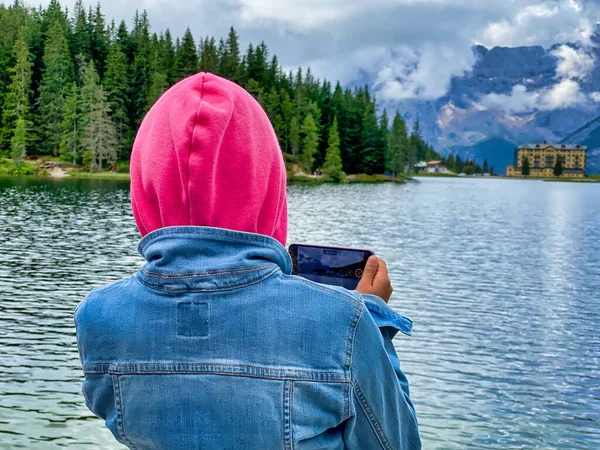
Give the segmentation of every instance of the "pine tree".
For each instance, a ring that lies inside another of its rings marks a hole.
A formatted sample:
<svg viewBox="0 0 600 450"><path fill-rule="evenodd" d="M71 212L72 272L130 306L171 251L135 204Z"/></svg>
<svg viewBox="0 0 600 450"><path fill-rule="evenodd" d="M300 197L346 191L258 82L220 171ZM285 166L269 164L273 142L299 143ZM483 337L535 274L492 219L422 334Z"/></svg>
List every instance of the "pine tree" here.
<svg viewBox="0 0 600 450"><path fill-rule="evenodd" d="M200 70L205 72L216 73L218 72L219 61L215 39L206 37L202 42L200 46L201 50L200 61Z"/></svg>
<svg viewBox="0 0 600 450"><path fill-rule="evenodd" d="M82 122L83 116L81 97L77 84L73 82L70 90L66 98L64 109L62 127L62 133L60 145L60 152L61 156L64 160L71 161L75 165L80 161L82 154L82 144L81 144L83 132Z"/></svg>
<svg viewBox="0 0 600 450"><path fill-rule="evenodd" d="M422 137L420 123L419 119L417 119L414 125L410 138L411 142L414 146L416 150L416 159L421 160L429 161L433 159L431 154L428 154L427 150L427 146Z"/></svg>
<svg viewBox="0 0 600 450"><path fill-rule="evenodd" d="M270 65L266 77L265 84L272 85L277 87L279 78L281 76L279 63L276 55L274 55L271 60L271 64Z"/></svg>
<svg viewBox="0 0 600 450"><path fill-rule="evenodd" d="M381 138L381 133L375 112L375 106L373 102L367 101L365 109L362 118L362 134L360 155L361 163L357 170L370 174L383 172L385 161L384 147Z"/></svg>
<svg viewBox="0 0 600 450"><path fill-rule="evenodd" d="M81 0L77 0L74 6L74 18L73 31L69 35L69 39L71 51L71 55L74 61L78 62L76 58L80 55L83 55L87 57L91 57L91 53L90 49L91 45L91 31L89 26L85 9ZM77 65L76 69L77 74L82 68Z"/></svg>
<svg viewBox="0 0 600 450"><path fill-rule="evenodd" d="M164 63L164 70L167 76L167 82L169 85L174 84L177 78L176 61L175 51L173 43L171 34L168 28L165 33L163 44Z"/></svg>
<svg viewBox="0 0 600 450"><path fill-rule="evenodd" d="M99 75L102 78L105 72L105 63L109 49L109 43L108 32L105 25L104 17L101 11L100 3L97 3L95 11L92 16L93 21L90 22L92 29L90 44L90 56Z"/></svg>
<svg viewBox="0 0 600 450"><path fill-rule="evenodd" d="M252 61L253 65L249 65L248 72L250 74L250 78L252 78L256 80L262 84L264 84L268 67L268 54L269 56L268 48L263 40L256 48L254 53L254 57Z"/></svg>
<svg viewBox="0 0 600 450"><path fill-rule="evenodd" d="M362 140L363 136L362 121L365 109L365 104L364 91L358 88L354 93L349 89L344 90L343 104L346 111L344 115L344 125L345 129L344 133L340 135L342 142L342 156L344 163L344 171L347 173L359 173L362 167L361 149L365 146Z"/></svg>
<svg viewBox="0 0 600 450"><path fill-rule="evenodd" d="M63 11L59 1L57 0L50 0L49 4L46 10L41 12L42 24L43 32L45 32L52 28L53 25L58 24L64 29L68 29L68 18L67 13Z"/></svg>
<svg viewBox="0 0 600 450"><path fill-rule="evenodd" d="M483 173L489 173L489 166L488 159L486 158L484 159L483 168Z"/></svg>
<svg viewBox="0 0 600 450"><path fill-rule="evenodd" d="M456 173L455 158L453 154L450 154L448 157L447 163L447 167L449 171Z"/></svg>
<svg viewBox="0 0 600 450"><path fill-rule="evenodd" d="M293 104L289 94L286 90L281 90L280 99L280 106L282 121L282 134L279 136L283 151L288 153L292 153L292 149L290 144L291 140L291 123L294 116ZM296 118L295 128L296 130L296 151L298 148L298 123Z"/></svg>
<svg viewBox="0 0 600 450"><path fill-rule="evenodd" d="M84 68L83 73L83 85L81 89L81 101L83 113L84 128L89 121L89 115L93 104L96 100L97 93L99 89L99 77L95 69L94 63L90 60Z"/></svg>
<svg viewBox="0 0 600 450"><path fill-rule="evenodd" d="M381 139L384 144L385 152L384 156L384 160L387 160L387 146L389 131L389 119L388 114L386 109L384 109L382 115L380 119L380 133ZM383 167L386 169L388 167Z"/></svg>
<svg viewBox="0 0 600 450"><path fill-rule="evenodd" d="M135 45L132 38L129 33L126 25L125 21L121 21L117 29L115 41L118 43L121 49L126 56L128 65L132 63L134 59Z"/></svg>
<svg viewBox="0 0 600 450"><path fill-rule="evenodd" d="M118 154L118 143L117 132L110 116L110 106L105 92L99 82L99 78L92 61L89 61L84 70L84 83L81 89L80 101L82 112L80 121L83 132L81 143L84 150L83 155L84 159L92 162L90 169L95 172L101 170L104 161L116 161Z"/></svg>
<svg viewBox="0 0 600 450"><path fill-rule="evenodd" d="M555 177L560 177L563 173L563 165L562 158L561 156L557 156L555 165L553 169L553 173Z"/></svg>
<svg viewBox="0 0 600 450"><path fill-rule="evenodd" d="M44 52L43 60L45 68L40 87L39 105L40 115L39 119L41 126L43 142L47 152L52 153L57 157L62 133L62 118L65 98L70 84L74 77L72 60L69 51L66 36L66 31L60 23L56 22L49 31Z"/></svg>
<svg viewBox="0 0 600 450"><path fill-rule="evenodd" d="M91 60L86 69L86 83L82 89L82 95L86 109L84 124L84 130L82 144L86 151L84 155L87 159L92 161L90 168L91 171L101 171L104 161L115 161L117 157L117 150L118 146L117 135L114 125L110 117L110 107L108 103L106 94L102 88L96 83L97 77Z"/></svg>
<svg viewBox="0 0 600 450"><path fill-rule="evenodd" d="M292 155L298 155L300 152L300 133L299 124L297 116L293 116L290 123L289 140L289 149Z"/></svg>
<svg viewBox="0 0 600 450"><path fill-rule="evenodd" d="M318 150L318 146L319 142L318 139L317 126L311 114L309 113L304 120L302 126L301 130L303 137L301 159L301 164L304 169L310 173L312 172L312 168L315 160L315 156Z"/></svg>
<svg viewBox="0 0 600 450"><path fill-rule="evenodd" d="M275 87L273 85L268 92L265 97L265 110L267 114L273 123L273 121L279 112L280 103L279 95Z"/></svg>
<svg viewBox="0 0 600 450"><path fill-rule="evenodd" d="M187 28L182 38L181 45L176 54L176 70L178 79L182 79L196 73L199 65L196 47L192 34L189 28Z"/></svg>
<svg viewBox="0 0 600 450"><path fill-rule="evenodd" d="M337 117L335 117L329 132L328 146L323 169L323 173L338 183L343 180L343 176L341 155L339 146L340 144L338 129Z"/></svg>
<svg viewBox="0 0 600 450"><path fill-rule="evenodd" d="M13 158L15 163L18 165L22 163L24 158L26 155L26 144L27 140L26 135L26 122L23 117L19 117L16 122L14 133L11 139L11 154Z"/></svg>
<svg viewBox="0 0 600 450"><path fill-rule="evenodd" d="M407 150L406 159L406 172L408 177L414 170L415 165L417 162L417 143L409 141Z"/></svg>
<svg viewBox="0 0 600 450"><path fill-rule="evenodd" d="M397 177L405 172L407 157L408 138L405 123L398 112L396 112L392 125L391 131L388 135L388 143L386 167L389 172L395 177Z"/></svg>
<svg viewBox="0 0 600 450"><path fill-rule="evenodd" d="M133 57L133 61L129 67L129 85L128 108L128 116L131 123L131 129L133 133L136 130L146 111L148 92L151 82L150 45L149 25L146 12L140 16L136 13L133 30L131 34L131 40L134 52Z"/></svg>
<svg viewBox="0 0 600 450"><path fill-rule="evenodd" d="M106 71L103 83L112 113L112 119L116 128L118 144L118 158L126 154L130 124L127 108L128 100L128 80L126 55L122 51L118 41L114 41L110 46L107 60Z"/></svg>
<svg viewBox="0 0 600 450"><path fill-rule="evenodd" d="M239 36L233 27L231 27L226 41L225 42L223 52L220 63L219 72L222 76L233 81L239 82L241 77L240 64L241 66L239 43Z"/></svg>
<svg viewBox="0 0 600 450"><path fill-rule="evenodd" d="M522 166L521 171L522 175L526 176L530 175L530 164L529 159L525 156L523 156L522 161Z"/></svg>
<svg viewBox="0 0 600 450"><path fill-rule="evenodd" d="M455 172L458 174L463 173L464 167L464 163L459 155L456 156L455 164L455 168L456 168Z"/></svg>
<svg viewBox="0 0 600 450"><path fill-rule="evenodd" d="M152 82L149 89L148 93L147 104L148 111L159 98L169 87L166 74L156 70L152 76Z"/></svg>
<svg viewBox="0 0 600 450"><path fill-rule="evenodd" d="M13 50L16 59L16 63L9 71L11 81L4 102L2 117L2 129L1 138L3 143L9 144L16 128L16 122L21 118L24 122L25 132L30 131L30 98L32 95L31 83L32 75L32 65L28 47L22 36L15 43Z"/></svg>

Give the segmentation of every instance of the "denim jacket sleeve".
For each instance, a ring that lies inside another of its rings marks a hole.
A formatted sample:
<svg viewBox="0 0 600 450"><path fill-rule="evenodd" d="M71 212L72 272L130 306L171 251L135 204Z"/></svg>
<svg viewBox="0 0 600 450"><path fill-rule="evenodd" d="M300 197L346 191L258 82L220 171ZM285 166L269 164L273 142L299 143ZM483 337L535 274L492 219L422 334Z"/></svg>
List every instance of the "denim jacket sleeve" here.
<svg viewBox="0 0 600 450"><path fill-rule="evenodd" d="M393 346L392 339L398 331L410 335L412 324L410 320L396 313L379 298L371 295L363 295L366 308L357 326L354 344L352 364L352 397L351 402L352 416L346 424L344 439L348 450L356 449L417 450L422 448L414 408L409 396L408 380L400 368L399 359Z"/></svg>

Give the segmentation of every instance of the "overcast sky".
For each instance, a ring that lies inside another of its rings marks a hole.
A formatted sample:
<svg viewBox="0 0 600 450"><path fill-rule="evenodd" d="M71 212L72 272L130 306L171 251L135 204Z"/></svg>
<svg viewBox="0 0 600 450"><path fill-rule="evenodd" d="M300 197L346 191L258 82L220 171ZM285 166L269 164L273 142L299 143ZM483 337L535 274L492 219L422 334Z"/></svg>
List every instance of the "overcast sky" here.
<svg viewBox="0 0 600 450"><path fill-rule="evenodd" d="M159 32L169 28L176 35L181 35L188 25L197 40L204 35L219 37L227 34L229 27L233 25L239 33L244 47L250 42L265 41L284 67L310 66L317 76L349 83L359 78L361 69L371 73L383 83L390 78L403 79L387 95L403 98L435 98L445 94L451 76L469 69L473 62L470 47L476 43L489 46L551 45L558 42L573 41L587 42L598 18L598 1L583 0L298 0L102 0L101 4L107 19L126 20L129 25L136 9L147 9L153 31ZM71 9L75 0L62 0Z"/></svg>

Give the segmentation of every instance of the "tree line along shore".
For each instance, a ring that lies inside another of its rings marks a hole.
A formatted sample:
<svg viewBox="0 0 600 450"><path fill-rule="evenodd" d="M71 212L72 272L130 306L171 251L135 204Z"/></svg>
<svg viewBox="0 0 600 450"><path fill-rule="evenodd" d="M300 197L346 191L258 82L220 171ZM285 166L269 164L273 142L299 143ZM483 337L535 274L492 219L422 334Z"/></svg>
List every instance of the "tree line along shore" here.
<svg viewBox="0 0 600 450"><path fill-rule="evenodd" d="M443 158L422 138L418 120L410 130L397 110L391 117L384 109L380 115L374 96L367 87L343 88L340 84L315 78L309 69L285 72L264 42L241 49L237 32L232 27L226 38L203 37L197 42L188 28L181 38L173 38L169 30L152 32L146 12L136 12L130 31L125 22L107 22L99 4L94 8L86 8L80 0L70 12L56 0L52 0L46 8L32 9L17 0L11 6L0 4L0 173L25 174L44 172L27 160L36 157L59 159L77 168L73 172L99 172L111 167L117 172L127 172L130 153L135 134L145 113L164 91L183 78L200 71L208 71L232 80L247 89L265 109L275 128L291 179L312 178L315 171L328 181L343 181L347 174L359 174L376 179L384 172L389 179L402 180L418 161Z"/></svg>

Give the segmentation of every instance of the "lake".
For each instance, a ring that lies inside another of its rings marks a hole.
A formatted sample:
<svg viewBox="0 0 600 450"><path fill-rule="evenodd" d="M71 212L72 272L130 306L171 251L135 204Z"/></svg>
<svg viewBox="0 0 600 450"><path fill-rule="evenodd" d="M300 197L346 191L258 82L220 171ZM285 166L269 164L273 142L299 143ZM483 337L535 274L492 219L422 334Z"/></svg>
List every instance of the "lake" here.
<svg viewBox="0 0 600 450"><path fill-rule="evenodd" d="M403 368L409 379L425 449L600 449L600 184L552 183L519 180L427 178L412 184L289 186L290 240L372 248L388 262L395 291L390 304L415 322L413 337L399 336L395 341ZM111 181L0 178L0 449L50 449L54 448L101 449L120 448L100 421L87 412L80 391L82 376L78 358L72 317L75 306L93 288L136 272L143 261L136 251L138 236L130 210L128 183Z"/></svg>

